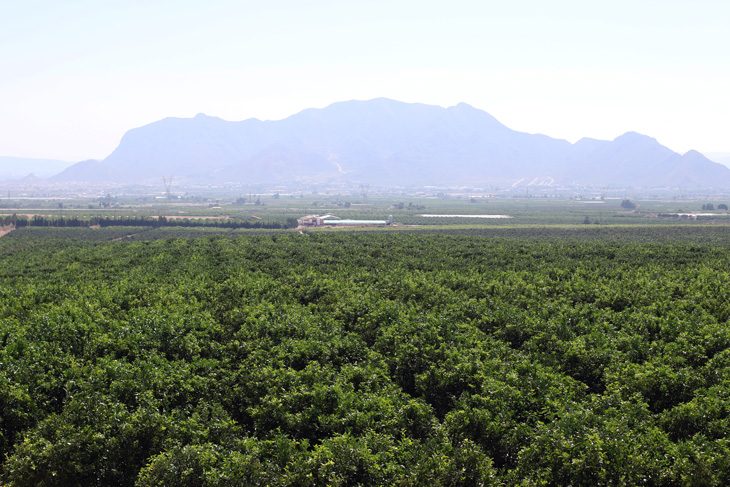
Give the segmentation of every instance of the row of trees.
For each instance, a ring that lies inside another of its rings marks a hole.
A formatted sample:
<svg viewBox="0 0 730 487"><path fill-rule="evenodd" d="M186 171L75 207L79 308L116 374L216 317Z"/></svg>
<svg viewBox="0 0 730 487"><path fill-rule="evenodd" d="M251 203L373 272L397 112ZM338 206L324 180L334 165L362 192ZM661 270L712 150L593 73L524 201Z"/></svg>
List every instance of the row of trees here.
<svg viewBox="0 0 730 487"><path fill-rule="evenodd" d="M27 217L23 216L19 217L15 214L10 215L0 215L0 226L16 225L21 226L27 226Z"/></svg>
<svg viewBox="0 0 730 487"><path fill-rule="evenodd" d="M249 220L227 219L183 218L175 218L140 216L96 216L86 217L46 216L36 215L29 219L26 215L13 215L2 217L3 225L14 225L18 228L29 227L69 227L69 228L98 226L103 227L118 226L183 227L209 227L231 229L243 228L248 229L281 229L294 228L298 225L296 218L290 218L285 221L253 219Z"/></svg>
<svg viewBox="0 0 730 487"><path fill-rule="evenodd" d="M715 210L715 208L713 204L712 203L702 204L702 210L711 211ZM728 205L726 204L722 204L722 203L717 205L717 210L728 210Z"/></svg>

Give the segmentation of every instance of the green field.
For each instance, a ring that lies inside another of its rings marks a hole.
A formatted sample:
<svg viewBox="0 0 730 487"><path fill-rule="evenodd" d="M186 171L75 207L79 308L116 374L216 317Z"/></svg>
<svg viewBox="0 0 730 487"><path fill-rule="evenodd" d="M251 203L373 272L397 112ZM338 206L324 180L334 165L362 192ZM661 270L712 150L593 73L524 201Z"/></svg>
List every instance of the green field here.
<svg viewBox="0 0 730 487"><path fill-rule="evenodd" d="M651 225L470 225L297 232L285 229L266 233L208 228L21 228L0 239L0 443L3 485L593 485L727 485L730 481L730 326L730 226L689 222Z"/></svg>

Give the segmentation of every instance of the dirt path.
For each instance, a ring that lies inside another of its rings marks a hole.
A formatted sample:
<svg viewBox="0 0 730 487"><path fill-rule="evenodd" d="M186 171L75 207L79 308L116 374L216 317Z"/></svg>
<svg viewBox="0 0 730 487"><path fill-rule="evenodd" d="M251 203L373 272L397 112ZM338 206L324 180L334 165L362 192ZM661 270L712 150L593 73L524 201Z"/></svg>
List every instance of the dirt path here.
<svg viewBox="0 0 730 487"><path fill-rule="evenodd" d="M166 219L171 220L191 219L192 220L196 219L209 220L226 220L230 219L230 215L210 216L206 216L184 215L163 215ZM160 219L160 216L158 215L153 215L152 218Z"/></svg>
<svg viewBox="0 0 730 487"><path fill-rule="evenodd" d="M114 238L110 241L120 241L126 238L130 238L140 234L143 232L138 232L138 233L126 235L121 237L115 238Z"/></svg>
<svg viewBox="0 0 730 487"><path fill-rule="evenodd" d="M12 225L8 225L10 226L6 226L0 227L0 237L1 237L13 231L16 228Z"/></svg>

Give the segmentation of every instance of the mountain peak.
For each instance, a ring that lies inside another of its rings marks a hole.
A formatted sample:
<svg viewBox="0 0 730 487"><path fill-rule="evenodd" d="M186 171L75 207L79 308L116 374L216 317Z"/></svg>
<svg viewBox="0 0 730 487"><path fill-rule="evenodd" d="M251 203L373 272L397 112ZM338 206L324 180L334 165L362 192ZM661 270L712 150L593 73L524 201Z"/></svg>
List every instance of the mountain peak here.
<svg viewBox="0 0 730 487"><path fill-rule="evenodd" d="M486 111L476 108L464 102L461 102L456 105L446 108L447 113L456 114L467 119L468 121L476 124L480 122L483 124L485 122L496 125L503 126L498 120Z"/></svg>
<svg viewBox="0 0 730 487"><path fill-rule="evenodd" d="M212 122L216 123L219 122L223 122L224 120L219 117L215 116L211 116L201 112L201 113L196 114L192 119L197 121L204 122Z"/></svg>
<svg viewBox="0 0 730 487"><path fill-rule="evenodd" d="M635 132L631 131L617 137L612 141L616 146L625 148L627 150L643 151L648 150L655 150L664 152L666 154L677 154L672 151L658 142L655 138Z"/></svg>
<svg viewBox="0 0 730 487"><path fill-rule="evenodd" d="M461 113L467 114L468 113L474 113L487 114L487 112L476 108L464 102L461 102L457 104L446 109L448 112Z"/></svg>
<svg viewBox="0 0 730 487"><path fill-rule="evenodd" d="M649 141L658 142L653 138L649 136L641 134L637 132L633 131L629 131L615 138L614 141L615 142L623 141L622 142L628 141L632 142L639 141Z"/></svg>
<svg viewBox="0 0 730 487"><path fill-rule="evenodd" d="M32 172L26 176L20 179L21 182L26 183L28 183L39 182L43 180L37 176Z"/></svg>

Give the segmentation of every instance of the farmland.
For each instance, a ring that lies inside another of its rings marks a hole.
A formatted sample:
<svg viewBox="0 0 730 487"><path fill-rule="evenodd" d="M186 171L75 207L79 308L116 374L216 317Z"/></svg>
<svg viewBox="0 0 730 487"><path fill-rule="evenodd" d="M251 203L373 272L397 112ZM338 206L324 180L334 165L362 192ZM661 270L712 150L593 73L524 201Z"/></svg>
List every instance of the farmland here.
<svg viewBox="0 0 730 487"><path fill-rule="evenodd" d="M730 214L725 203L716 202L717 207L703 199L681 200L661 200L595 199L583 200L543 198L474 198L447 195L435 196L383 195L350 201L347 196L309 194L281 196L277 193L266 195L251 195L244 198L225 198L213 199L191 198L173 199L162 202L129 196L107 197L96 200L0 200L0 226L8 224L13 217L26 225L41 227L117 226L198 227L224 229L290 229L296 226L296 220L304 215L329 213L343 219L364 220L386 220L392 214L394 226L399 228L453 226L477 226L485 228L569 225L655 225L730 224ZM635 207L622 207L627 202ZM705 211L709 204L713 211Z"/></svg>
<svg viewBox="0 0 730 487"><path fill-rule="evenodd" d="M343 231L198 227L110 226L102 228L23 227L0 238L0 416L1 479L5 485L634 485L727 485L730 481L730 448L727 437L730 408L730 227L717 220L665 220L640 213L622 213L616 201L610 211L572 202L557 208L530 202L414 202L412 211L391 202L373 203L371 209L336 207L343 218L381 217L389 210L401 226ZM402 221L420 214L463 214L476 205L472 214L508 214L514 218L411 226ZM285 221L296 213L272 205L255 215L267 221ZM647 212L660 213L676 203L642 203ZM233 208L184 210L210 216ZM135 215L129 207L116 214Z"/></svg>

